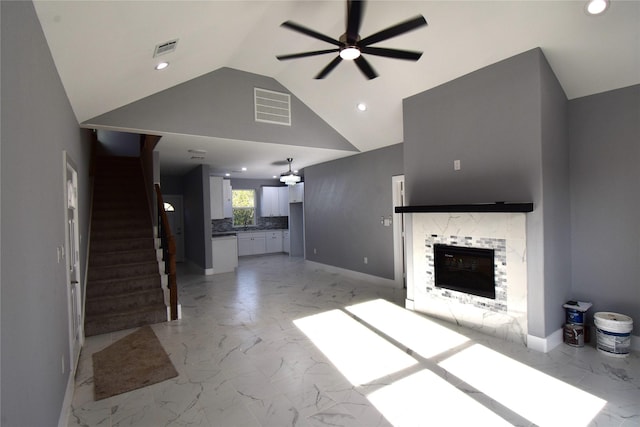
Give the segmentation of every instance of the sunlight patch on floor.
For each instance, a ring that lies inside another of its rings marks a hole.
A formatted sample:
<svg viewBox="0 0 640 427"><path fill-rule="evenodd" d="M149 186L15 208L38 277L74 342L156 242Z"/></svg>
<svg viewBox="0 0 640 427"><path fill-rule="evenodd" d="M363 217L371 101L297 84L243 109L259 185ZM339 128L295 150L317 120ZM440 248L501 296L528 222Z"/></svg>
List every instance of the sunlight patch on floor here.
<svg viewBox="0 0 640 427"><path fill-rule="evenodd" d="M468 342L469 338L426 318L382 299L377 299L345 308L378 330L425 358L430 358Z"/></svg>
<svg viewBox="0 0 640 427"><path fill-rule="evenodd" d="M468 396L431 371L422 370L368 395L368 398L391 424L395 426L414 426L418 425L431 426L512 426L508 422L472 398Z"/></svg>
<svg viewBox="0 0 640 427"><path fill-rule="evenodd" d="M342 311L338 310L333 310L296 320L293 323L312 340L312 341L350 382L354 385L364 384L415 365L417 361Z"/></svg>
<svg viewBox="0 0 640 427"><path fill-rule="evenodd" d="M539 426L549 426L570 425L575 427L588 425L591 421L605 405L606 401L521 363L479 344L474 344L439 363L440 366L478 390Z"/></svg>

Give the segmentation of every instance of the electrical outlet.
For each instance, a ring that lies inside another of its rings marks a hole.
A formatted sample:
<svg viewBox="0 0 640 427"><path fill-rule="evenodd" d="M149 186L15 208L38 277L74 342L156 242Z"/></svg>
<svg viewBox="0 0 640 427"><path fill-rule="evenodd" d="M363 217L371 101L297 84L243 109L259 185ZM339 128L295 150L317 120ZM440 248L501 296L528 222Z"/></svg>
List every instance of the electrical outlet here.
<svg viewBox="0 0 640 427"><path fill-rule="evenodd" d="M64 353L61 357L61 366L62 374L66 373L65 372L65 358Z"/></svg>
<svg viewBox="0 0 640 427"><path fill-rule="evenodd" d="M460 160L454 160L454 170L456 170L456 171L461 169L461 164Z"/></svg>
<svg viewBox="0 0 640 427"><path fill-rule="evenodd" d="M365 256L363 260L364 262L364 264L368 264L368 257Z"/></svg>

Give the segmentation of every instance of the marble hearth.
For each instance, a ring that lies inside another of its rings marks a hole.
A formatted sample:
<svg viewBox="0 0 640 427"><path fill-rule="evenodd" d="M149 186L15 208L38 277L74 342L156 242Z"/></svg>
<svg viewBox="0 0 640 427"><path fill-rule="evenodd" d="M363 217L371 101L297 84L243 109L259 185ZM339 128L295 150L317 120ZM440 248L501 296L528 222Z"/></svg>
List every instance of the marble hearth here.
<svg viewBox="0 0 640 427"><path fill-rule="evenodd" d="M405 212L407 263L407 308L456 323L506 340L527 345L527 267L526 244L526 212L500 212ZM496 298L492 299L436 287L434 281L433 245L438 243L459 246L495 249L495 268Z"/></svg>

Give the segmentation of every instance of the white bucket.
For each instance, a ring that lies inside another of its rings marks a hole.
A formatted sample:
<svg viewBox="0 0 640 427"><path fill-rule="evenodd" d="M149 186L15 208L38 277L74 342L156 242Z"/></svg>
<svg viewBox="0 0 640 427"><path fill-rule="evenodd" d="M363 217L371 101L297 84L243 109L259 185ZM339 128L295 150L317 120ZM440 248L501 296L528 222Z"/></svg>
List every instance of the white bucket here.
<svg viewBox="0 0 640 427"><path fill-rule="evenodd" d="M633 328L633 320L628 316L621 314L609 312L599 312L594 314L594 319L597 335L597 349L605 354L618 357L624 357L628 356L631 346L631 332Z"/></svg>

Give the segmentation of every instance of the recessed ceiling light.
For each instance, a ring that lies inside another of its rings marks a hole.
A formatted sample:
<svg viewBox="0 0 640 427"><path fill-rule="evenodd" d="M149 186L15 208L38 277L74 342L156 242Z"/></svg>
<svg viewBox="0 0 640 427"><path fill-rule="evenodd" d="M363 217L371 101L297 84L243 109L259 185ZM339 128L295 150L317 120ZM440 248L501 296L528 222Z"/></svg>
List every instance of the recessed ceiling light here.
<svg viewBox="0 0 640 427"><path fill-rule="evenodd" d="M274 174L272 178L275 179L278 177L275 175Z"/></svg>
<svg viewBox="0 0 640 427"><path fill-rule="evenodd" d="M363 112L367 110L367 106L366 104L361 102L357 104L357 108L359 111L363 111Z"/></svg>
<svg viewBox="0 0 640 427"><path fill-rule="evenodd" d="M247 168L246 167L242 167L241 170L243 171L247 171Z"/></svg>
<svg viewBox="0 0 640 427"><path fill-rule="evenodd" d="M225 173L226 178L227 177L230 177L230 173Z"/></svg>
<svg viewBox="0 0 640 427"><path fill-rule="evenodd" d="M160 62L155 66L155 70L162 70L168 67L169 65L169 63L167 62Z"/></svg>
<svg viewBox="0 0 640 427"><path fill-rule="evenodd" d="M609 4L609 0L590 0L587 2L586 9L587 13L591 15L597 15L601 14L608 8Z"/></svg>

